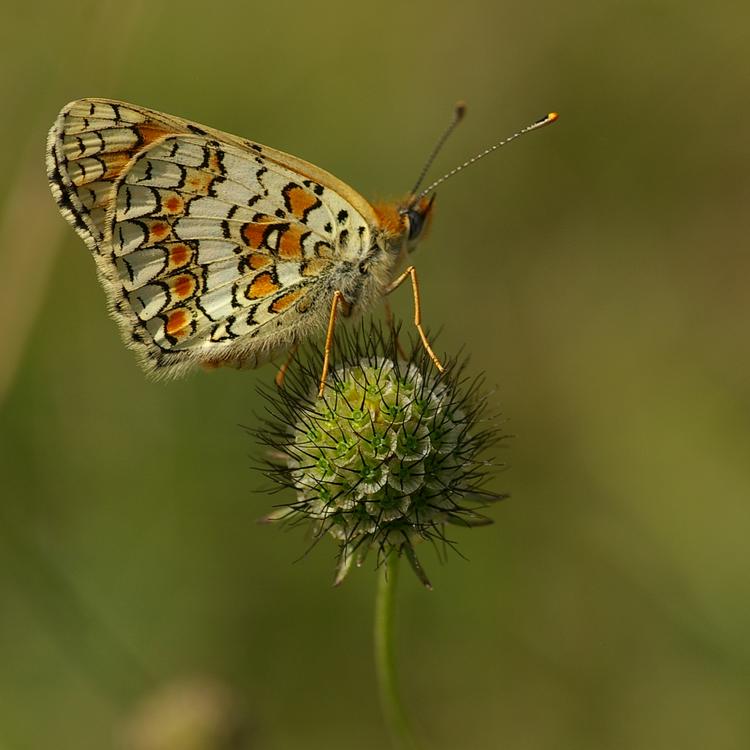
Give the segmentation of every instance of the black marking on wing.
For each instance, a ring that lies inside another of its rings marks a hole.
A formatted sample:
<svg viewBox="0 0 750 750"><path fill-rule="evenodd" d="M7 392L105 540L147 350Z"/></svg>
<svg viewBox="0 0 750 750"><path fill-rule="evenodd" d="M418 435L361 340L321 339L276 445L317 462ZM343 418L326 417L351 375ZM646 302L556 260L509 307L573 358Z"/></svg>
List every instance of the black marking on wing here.
<svg viewBox="0 0 750 750"><path fill-rule="evenodd" d="M324 191L324 187L321 185L310 180L304 180L303 183L304 186L312 189L314 193L318 196L322 195Z"/></svg>
<svg viewBox="0 0 750 750"><path fill-rule="evenodd" d="M157 216L162 215L163 211L162 200L162 194L160 190L153 190L152 188L151 192L155 197L156 204L154 209L149 213L153 216Z"/></svg>
<svg viewBox="0 0 750 750"><path fill-rule="evenodd" d="M85 234L92 235L91 231L84 221L70 198L69 187L64 181L57 157L56 149L53 144L52 149L52 156L55 167L49 177L51 183L55 185L57 189L56 200L60 209L72 217L76 229Z"/></svg>
<svg viewBox="0 0 750 750"><path fill-rule="evenodd" d="M237 205L232 205L229 210L227 214L227 218L221 221L222 233L225 239L231 239L230 221L239 208Z"/></svg>
<svg viewBox="0 0 750 750"><path fill-rule="evenodd" d="M209 165L212 152L212 148L215 142L208 141L201 149L203 156L202 161L194 168L202 170L207 169Z"/></svg>
<svg viewBox="0 0 750 750"><path fill-rule="evenodd" d="M142 177L136 181L140 182L149 181L152 179L152 175L153 163L150 159L146 158L146 165L144 171L143 177ZM184 181L184 173L182 178Z"/></svg>
<svg viewBox="0 0 750 750"><path fill-rule="evenodd" d="M226 178L227 172L226 168L224 164L224 159L225 153L221 146L220 142L214 142L216 147L214 151L216 158L217 165L219 174L222 178Z"/></svg>
<svg viewBox="0 0 750 750"><path fill-rule="evenodd" d="M179 169L180 173L180 177L175 187L177 191L184 189L187 179L187 170L185 166L175 163L175 166ZM149 166L150 168L150 161Z"/></svg>
<svg viewBox="0 0 750 750"><path fill-rule="evenodd" d="M126 255L121 258L122 262L125 266L127 270L130 282L135 282L135 277L133 268ZM116 304L115 306L118 312L122 312Z"/></svg>

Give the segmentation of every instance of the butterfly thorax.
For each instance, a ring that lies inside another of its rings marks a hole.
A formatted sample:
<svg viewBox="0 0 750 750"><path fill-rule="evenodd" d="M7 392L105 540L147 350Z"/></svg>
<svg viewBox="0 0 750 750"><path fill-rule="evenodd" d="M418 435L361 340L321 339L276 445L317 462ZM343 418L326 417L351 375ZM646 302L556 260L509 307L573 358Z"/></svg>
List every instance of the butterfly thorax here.
<svg viewBox="0 0 750 750"><path fill-rule="evenodd" d="M341 247L339 252L343 260L331 274L330 287L340 289L350 312L363 312L386 293L394 280L404 268L408 256L416 247L431 219L432 199L423 199L412 207L408 198L402 201L380 202L371 205L376 220L371 224L372 235L369 249Z"/></svg>

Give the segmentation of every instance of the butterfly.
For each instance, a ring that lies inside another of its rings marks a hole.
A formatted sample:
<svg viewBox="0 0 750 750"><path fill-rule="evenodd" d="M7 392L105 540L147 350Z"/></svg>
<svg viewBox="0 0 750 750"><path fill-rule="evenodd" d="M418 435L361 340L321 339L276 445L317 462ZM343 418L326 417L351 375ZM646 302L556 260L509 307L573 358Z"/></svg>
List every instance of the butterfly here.
<svg viewBox="0 0 750 750"><path fill-rule="evenodd" d="M92 252L110 310L128 347L133 349L146 372L155 376L180 376L196 365L255 367L318 332L327 331L319 393L323 393L337 315L366 310L408 279L414 292L415 324L425 348L437 369L443 369L422 328L418 279L415 267L405 263L431 221L435 185L517 136L555 120L554 112L454 169L421 193L416 192L435 154L464 112L460 105L413 190L402 201L371 203L330 173L299 158L255 142L147 108L114 100L93 98L74 101L63 108L50 131L47 146L47 169L50 187L61 212Z"/></svg>

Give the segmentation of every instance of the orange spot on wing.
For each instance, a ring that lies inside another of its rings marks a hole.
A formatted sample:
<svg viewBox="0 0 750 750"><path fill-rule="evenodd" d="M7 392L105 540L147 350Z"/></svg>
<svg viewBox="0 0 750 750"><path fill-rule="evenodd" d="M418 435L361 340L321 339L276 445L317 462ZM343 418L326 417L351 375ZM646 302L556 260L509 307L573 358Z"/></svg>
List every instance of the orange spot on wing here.
<svg viewBox="0 0 750 750"><path fill-rule="evenodd" d="M222 174L222 166L221 162L217 153L214 149L210 149L209 158L208 168L213 172L217 174Z"/></svg>
<svg viewBox="0 0 750 750"><path fill-rule="evenodd" d="M251 253L248 259L248 264L250 268L254 270L258 270L272 263L272 261L270 257L261 253Z"/></svg>
<svg viewBox="0 0 750 750"><path fill-rule="evenodd" d="M163 206L171 213L177 213L182 211L184 206L184 202L182 198L176 194L172 195L163 202Z"/></svg>
<svg viewBox="0 0 750 750"><path fill-rule="evenodd" d="M280 313L287 309L305 292L302 288L288 293L278 298L271 304L270 309L272 313Z"/></svg>
<svg viewBox="0 0 750 750"><path fill-rule="evenodd" d="M190 248L183 244L175 244L169 250L169 266L172 268L177 268L186 264L189 260L192 254Z"/></svg>
<svg viewBox="0 0 750 750"><path fill-rule="evenodd" d="M101 160L105 167L105 173L98 179L111 179L117 177L122 171L126 165L130 162L132 155L130 152L114 152L97 155L97 158Z"/></svg>
<svg viewBox="0 0 750 750"><path fill-rule="evenodd" d="M215 178L211 173L200 171L194 168L187 168L185 184L193 191L198 194L207 195Z"/></svg>
<svg viewBox="0 0 750 750"><path fill-rule="evenodd" d="M280 239L278 249L278 253L281 258L288 260L302 260L302 240L303 232L299 227L293 226L283 232Z"/></svg>
<svg viewBox="0 0 750 750"><path fill-rule="evenodd" d="M294 216L300 219L304 219L308 211L320 204L320 200L313 194L299 186L293 186L283 191L287 208Z"/></svg>
<svg viewBox="0 0 750 750"><path fill-rule="evenodd" d="M242 227L241 234L248 246L254 249L259 249L263 245L265 234L268 229L268 224L252 222L246 224Z"/></svg>
<svg viewBox="0 0 750 750"><path fill-rule="evenodd" d="M165 328L167 334L174 337L180 337L180 331L184 336L187 331L187 327L190 321L190 316L187 310L181 308L171 311L168 316Z"/></svg>
<svg viewBox="0 0 750 750"><path fill-rule="evenodd" d="M258 299L269 295L277 291L281 288L279 284L274 281L271 273L267 272L258 275L249 286L247 292L248 299Z"/></svg>
<svg viewBox="0 0 750 750"><path fill-rule="evenodd" d="M380 228L389 236L396 236L403 233L405 229L405 219L399 212L399 204L395 202L382 202L373 204L372 208L377 216Z"/></svg>
<svg viewBox="0 0 750 750"><path fill-rule="evenodd" d="M149 235L149 242L153 243L162 240L170 234L171 229L170 225L165 222L160 222L158 221L151 224Z"/></svg>
<svg viewBox="0 0 750 750"><path fill-rule="evenodd" d="M196 284L194 277L189 274L184 274L174 278L170 284L171 291L174 296L180 299L184 299L191 296L195 290Z"/></svg>
<svg viewBox="0 0 750 750"><path fill-rule="evenodd" d="M152 124L142 124L133 126L141 141L140 146L142 148L165 136L170 134L170 132Z"/></svg>

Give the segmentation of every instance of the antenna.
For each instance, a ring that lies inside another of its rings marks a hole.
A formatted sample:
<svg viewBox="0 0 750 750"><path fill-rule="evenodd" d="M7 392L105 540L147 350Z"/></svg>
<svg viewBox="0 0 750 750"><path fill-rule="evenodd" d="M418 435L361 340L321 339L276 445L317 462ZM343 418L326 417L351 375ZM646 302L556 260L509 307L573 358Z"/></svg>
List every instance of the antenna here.
<svg viewBox="0 0 750 750"><path fill-rule="evenodd" d="M423 168L413 188L409 194L413 196L417 192L434 160L446 141L453 131L463 118L466 112L466 105L462 100L456 103L451 121L437 142L425 163Z"/></svg>
<svg viewBox="0 0 750 750"><path fill-rule="evenodd" d="M558 119L558 113L552 111L543 117L501 141L491 146L453 169L435 181L417 195L414 195L431 161L453 128L461 118L463 111L460 115L454 115L454 120L449 128L439 142L430 159L412 194L413 196L409 202L409 206L414 206L424 197L445 181L467 167L517 138L554 122Z"/></svg>

